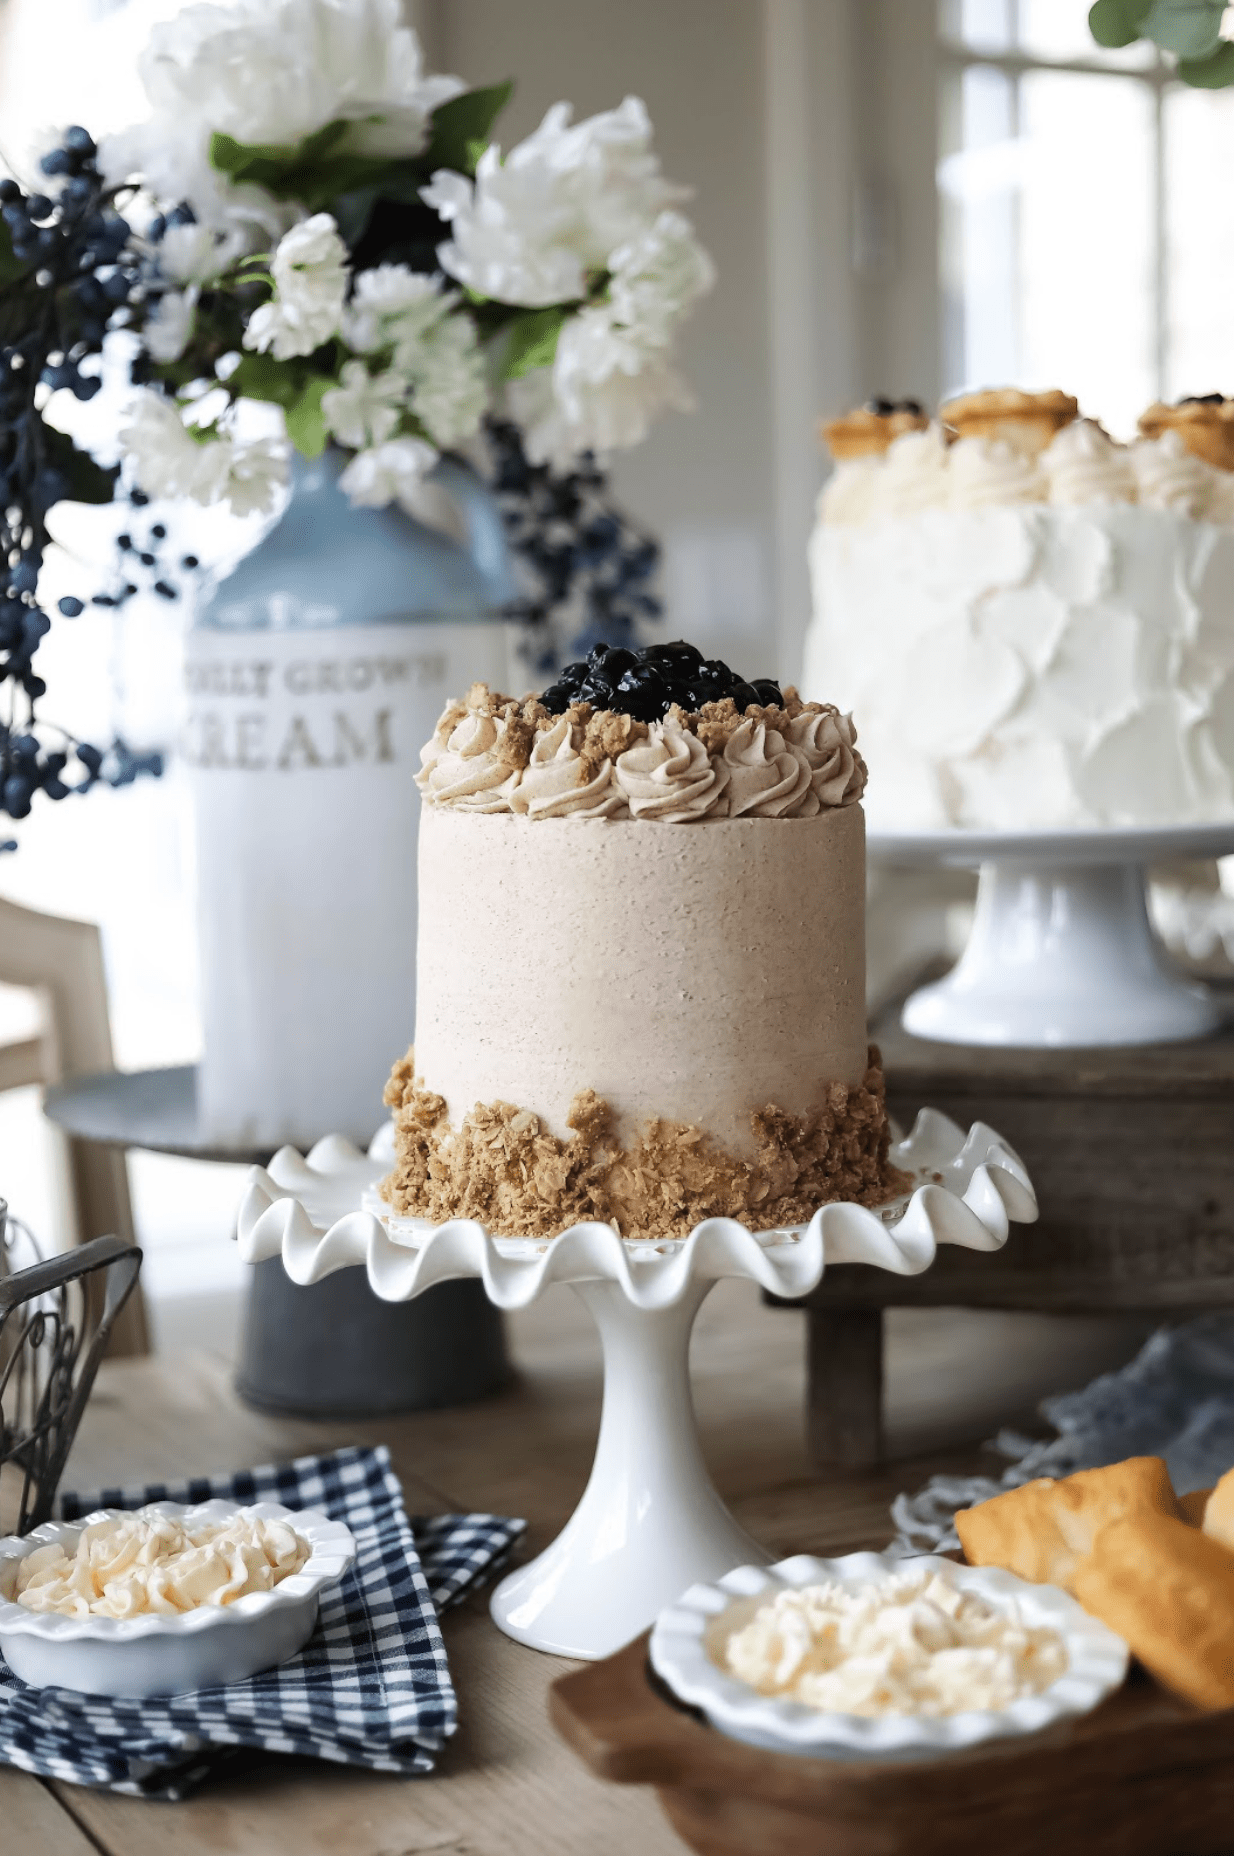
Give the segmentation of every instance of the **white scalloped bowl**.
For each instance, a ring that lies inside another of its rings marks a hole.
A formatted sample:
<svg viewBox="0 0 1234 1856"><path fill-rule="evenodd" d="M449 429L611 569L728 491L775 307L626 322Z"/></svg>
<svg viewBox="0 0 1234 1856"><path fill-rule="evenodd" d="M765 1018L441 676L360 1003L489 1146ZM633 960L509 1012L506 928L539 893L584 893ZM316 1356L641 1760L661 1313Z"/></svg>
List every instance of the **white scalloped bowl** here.
<svg viewBox="0 0 1234 1856"><path fill-rule="evenodd" d="M718 1732L763 1749L838 1760L902 1760L937 1756L993 1739L1033 1733L1062 1720L1087 1713L1124 1681L1130 1656L1125 1643L1057 1587L1030 1584L998 1569L968 1567L934 1555L903 1559L884 1554L858 1553L829 1561L802 1554L769 1567L740 1566L713 1585L696 1585L659 1615L650 1638L652 1668L679 1699L700 1710ZM1016 1608L1026 1624L1054 1630L1065 1641L1070 1667L1050 1688L998 1710L974 1710L943 1717L908 1715L863 1716L819 1711L796 1702L765 1696L725 1671L719 1660L728 1637L746 1624L760 1605L780 1590L829 1581L855 1588L911 1570L934 1571L1000 1609Z"/></svg>
<svg viewBox="0 0 1234 1856"><path fill-rule="evenodd" d="M244 1503L216 1498L201 1504L147 1503L151 1511L196 1521L223 1521L243 1508L262 1519L286 1521L310 1544L311 1556L302 1569L266 1592L246 1594L226 1606L205 1605L178 1615L148 1614L122 1619L94 1616L76 1617L30 1611L7 1596L16 1563L37 1548L59 1539L71 1554L82 1529L91 1522L129 1513L118 1509L99 1509L72 1522L48 1522L25 1537L0 1538L0 1650L14 1674L35 1688L55 1686L118 1698L181 1694L237 1681L288 1660L304 1646L316 1624L321 1591L343 1576L356 1557L355 1541L348 1527L317 1510L292 1510L273 1502Z"/></svg>

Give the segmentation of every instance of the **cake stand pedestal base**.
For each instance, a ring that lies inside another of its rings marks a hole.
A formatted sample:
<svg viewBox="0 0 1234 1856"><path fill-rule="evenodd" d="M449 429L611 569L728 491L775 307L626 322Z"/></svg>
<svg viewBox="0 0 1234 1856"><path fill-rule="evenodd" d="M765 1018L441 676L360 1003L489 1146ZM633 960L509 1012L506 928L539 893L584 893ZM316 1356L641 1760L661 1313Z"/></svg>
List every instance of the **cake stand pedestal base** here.
<svg viewBox="0 0 1234 1856"><path fill-rule="evenodd" d="M701 1454L687 1369L690 1335L699 1308L713 1284L695 1279L674 1306L655 1310L639 1309L614 1282L575 1283L574 1288L595 1318L604 1351L604 1396L597 1450L585 1493L567 1526L543 1553L505 1578L492 1595L491 1614L503 1631L521 1642L566 1656L589 1658L604 1654L596 1642L626 1643L644 1627L643 1620L674 1600L693 1582L708 1582L741 1563L768 1564L772 1557L736 1524L714 1488ZM597 1616L597 1592L602 1583L605 1598Z"/></svg>
<svg viewBox="0 0 1234 1856"><path fill-rule="evenodd" d="M875 1209L848 1202L827 1203L805 1227L756 1233L731 1218L707 1218L683 1240L624 1242L610 1224L578 1223L550 1240L495 1239L476 1221L460 1218L437 1227L391 1215L373 1190L389 1165L380 1136L367 1158L340 1137L327 1137L305 1158L285 1148L265 1168L253 1168L238 1220L239 1252L248 1263L279 1256L291 1281L307 1286L351 1265L363 1265L374 1293L389 1303L408 1301L440 1282L477 1277L498 1309L525 1308L557 1282L575 1287L597 1322L604 1352L605 1388L598 1448L582 1502L562 1533L536 1560L510 1574L493 1594L492 1615L502 1630L535 1649L587 1659L605 1657L651 1623L660 1609L697 1581L713 1581L737 1565L771 1559L731 1518L705 1470L687 1371L691 1328L711 1285L721 1278L745 1279L778 1296L797 1299L816 1288L828 1263L863 1263L904 1276L928 1270L941 1243L989 1253L1003 1247L1012 1222L1036 1219L1036 1196L1021 1163L992 1130L979 1123L966 1133L946 1118L924 1109L907 1139L892 1145L890 1159L914 1178L912 1193Z"/></svg>
<svg viewBox="0 0 1234 1856"><path fill-rule="evenodd" d="M1174 970L1148 922L1145 867L1166 858L1218 856L1234 849L1234 825L1171 830L998 834L953 832L871 838L871 853L890 862L980 866L974 925L963 954L950 975L911 994L901 1014L905 1030L920 1038L961 1044L1042 1048L1074 1048L1161 1043L1207 1036L1222 1022L1209 993Z"/></svg>

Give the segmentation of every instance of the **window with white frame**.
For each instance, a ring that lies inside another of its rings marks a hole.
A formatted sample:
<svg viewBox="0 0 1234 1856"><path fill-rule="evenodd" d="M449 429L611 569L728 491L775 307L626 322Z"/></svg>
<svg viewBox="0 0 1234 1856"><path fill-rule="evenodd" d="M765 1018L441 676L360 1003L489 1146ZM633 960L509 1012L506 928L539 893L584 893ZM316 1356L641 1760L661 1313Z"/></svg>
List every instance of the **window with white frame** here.
<svg viewBox="0 0 1234 1856"><path fill-rule="evenodd" d="M1131 435L1138 413L1153 399L1234 389L1234 103L1234 91L1197 91L1180 84L1154 46L1142 42L1115 53L1099 50L1087 31L1088 0L940 0L940 165L943 391L1003 383L1068 389L1118 437Z"/></svg>

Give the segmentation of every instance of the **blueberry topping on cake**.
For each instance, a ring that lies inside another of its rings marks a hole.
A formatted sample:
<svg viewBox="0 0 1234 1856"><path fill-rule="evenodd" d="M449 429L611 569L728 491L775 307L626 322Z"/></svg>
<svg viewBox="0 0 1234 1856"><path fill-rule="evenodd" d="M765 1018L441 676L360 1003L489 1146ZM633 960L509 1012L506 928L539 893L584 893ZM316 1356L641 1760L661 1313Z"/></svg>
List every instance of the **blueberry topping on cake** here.
<svg viewBox="0 0 1234 1856"><path fill-rule="evenodd" d="M779 683L770 678L745 680L719 659L706 660L696 647L683 641L653 644L638 651L598 644L586 659L568 665L552 686L543 692L539 700L550 714L562 714L575 705L586 701L596 710L621 713L647 723L662 719L674 705L689 714L730 698L740 713L753 706L780 706L784 700Z"/></svg>

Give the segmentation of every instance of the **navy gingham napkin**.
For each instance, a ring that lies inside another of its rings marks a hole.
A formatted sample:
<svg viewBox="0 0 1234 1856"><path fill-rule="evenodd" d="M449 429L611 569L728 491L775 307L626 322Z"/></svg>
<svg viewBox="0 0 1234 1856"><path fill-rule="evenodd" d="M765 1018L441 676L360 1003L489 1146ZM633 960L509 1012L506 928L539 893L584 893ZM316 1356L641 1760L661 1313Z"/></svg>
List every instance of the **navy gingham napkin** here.
<svg viewBox="0 0 1234 1856"><path fill-rule="evenodd" d="M72 1520L99 1507L137 1507L148 1501L274 1500L292 1508L318 1508L349 1525L357 1542L357 1560L342 1581L322 1592L318 1625L305 1648L287 1663L238 1683L175 1697L113 1700L62 1689L32 1689L15 1678L0 1658L0 1760L41 1776L169 1800L181 1798L230 1750L245 1746L405 1774L426 1774L457 1723L457 1707L436 1612L458 1601L505 1559L526 1523L489 1515L448 1515L407 1519L387 1448L349 1448L280 1465L166 1485L61 1496L60 1518Z"/></svg>

